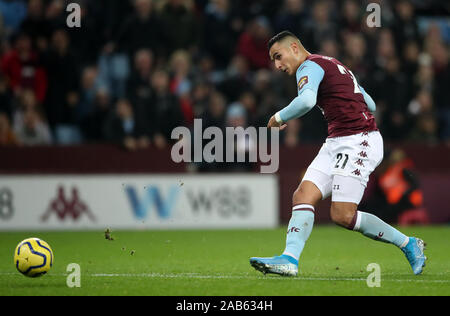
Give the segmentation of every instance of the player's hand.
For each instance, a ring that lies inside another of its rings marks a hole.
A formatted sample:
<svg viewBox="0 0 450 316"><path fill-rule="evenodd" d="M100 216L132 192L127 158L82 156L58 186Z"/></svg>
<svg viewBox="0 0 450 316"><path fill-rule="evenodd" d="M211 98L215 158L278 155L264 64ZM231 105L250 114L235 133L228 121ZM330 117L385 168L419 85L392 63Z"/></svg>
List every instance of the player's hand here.
<svg viewBox="0 0 450 316"><path fill-rule="evenodd" d="M268 123L267 128L279 128L280 130L284 130L287 126L287 124L284 124L280 125L276 120L274 114L270 119Z"/></svg>

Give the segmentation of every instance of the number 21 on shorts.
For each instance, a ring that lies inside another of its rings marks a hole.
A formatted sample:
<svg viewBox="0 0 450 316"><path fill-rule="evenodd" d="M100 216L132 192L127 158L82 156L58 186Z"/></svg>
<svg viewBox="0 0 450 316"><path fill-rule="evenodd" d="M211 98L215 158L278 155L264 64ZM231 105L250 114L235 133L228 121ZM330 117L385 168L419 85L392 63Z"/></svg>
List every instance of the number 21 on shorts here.
<svg viewBox="0 0 450 316"><path fill-rule="evenodd" d="M346 166L349 158L348 154L346 154L338 153L336 157L336 163L334 167L335 168L345 169Z"/></svg>

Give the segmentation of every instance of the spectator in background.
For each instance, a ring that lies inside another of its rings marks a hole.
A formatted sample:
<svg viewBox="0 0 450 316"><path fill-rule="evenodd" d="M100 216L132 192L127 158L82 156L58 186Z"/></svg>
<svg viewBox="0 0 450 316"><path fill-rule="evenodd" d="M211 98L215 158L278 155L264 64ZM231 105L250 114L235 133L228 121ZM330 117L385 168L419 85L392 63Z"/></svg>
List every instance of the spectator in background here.
<svg viewBox="0 0 450 316"><path fill-rule="evenodd" d="M237 15L232 10L230 0L210 0L205 9L205 20L203 29L204 33L203 37L205 38L204 45L206 50L210 56L213 56L216 66L220 69L225 69L233 55L237 39L243 23Z"/></svg>
<svg viewBox="0 0 450 316"><path fill-rule="evenodd" d="M420 53L420 49L419 44L415 41L410 41L405 44L402 55L403 61L402 65L401 70L405 75L407 82L407 90L408 99L412 98L417 90L415 86L414 78L418 70L418 66Z"/></svg>
<svg viewBox="0 0 450 316"><path fill-rule="evenodd" d="M188 51L182 50L178 50L173 53L169 61L170 77L170 92L178 97L185 122L189 124L193 122L193 109L190 95L193 87L193 78L191 56Z"/></svg>
<svg viewBox="0 0 450 316"><path fill-rule="evenodd" d="M113 42L109 43L107 47L107 52L111 52L115 50L120 53L124 53L133 58L139 50L145 49L149 49L156 53L159 58L162 53L161 48L163 41L161 34L161 27L158 15L154 11L153 0L134 0L134 12L124 20L118 31L117 37L113 39Z"/></svg>
<svg viewBox="0 0 450 316"><path fill-rule="evenodd" d="M255 99L255 107L257 103L257 108L251 112L247 112L248 120L247 118L249 124L253 123L260 126L266 126L266 113L276 112L275 107L279 105L275 96L273 92L273 86L276 83L273 81L269 70L265 69L261 69L256 72L253 81L252 93Z"/></svg>
<svg viewBox="0 0 450 316"><path fill-rule="evenodd" d="M244 21L248 21L255 17L261 16L265 16L272 20L279 9L282 5L282 1L264 0L248 0L244 1L233 1L233 4L237 11Z"/></svg>
<svg viewBox="0 0 450 316"><path fill-rule="evenodd" d="M438 126L436 117L431 113L426 113L419 116L416 120L416 124L415 124L411 133L409 139L415 143L419 143L436 144L438 143Z"/></svg>
<svg viewBox="0 0 450 316"><path fill-rule="evenodd" d="M10 121L8 117L5 113L0 112L0 146L15 146L20 144L16 136L11 127Z"/></svg>
<svg viewBox="0 0 450 316"><path fill-rule="evenodd" d="M207 128L213 126L218 127L223 130L225 129L225 118L226 100L223 94L217 91L213 91L210 95L208 100L208 104L207 108L201 117L203 125L203 128Z"/></svg>
<svg viewBox="0 0 450 316"><path fill-rule="evenodd" d="M127 99L118 99L115 110L111 115L111 116L106 123L105 129L108 140L121 145L127 150L132 151L148 147L150 143L149 139L145 131L145 127L142 118L136 117L131 104Z"/></svg>
<svg viewBox="0 0 450 316"><path fill-rule="evenodd" d="M142 109L146 108L151 99L153 92L150 85L151 77L153 71L153 67L154 57L152 51L148 49L141 49L136 52L134 59L134 67L128 80L127 85L127 94L128 98L135 108L138 114Z"/></svg>
<svg viewBox="0 0 450 316"><path fill-rule="evenodd" d="M48 24L51 30L54 30L59 29L65 26L67 21L66 20L66 7L64 1L60 0L50 0L45 11L45 18L48 22Z"/></svg>
<svg viewBox="0 0 450 316"><path fill-rule="evenodd" d="M408 107L408 111L413 117L417 117L424 114L430 114L434 112L433 101L431 93L427 89L423 89L418 92L413 100L409 103Z"/></svg>
<svg viewBox="0 0 450 316"><path fill-rule="evenodd" d="M51 21L54 28L65 28L68 33L69 33L72 45L71 44L71 49L78 58L79 62L82 67L97 62L101 49L105 44L104 33L102 25L104 12L105 9L101 7L97 7L102 0L92 1L88 1L82 0L77 2L81 7L81 27L67 28L66 20L67 18L66 5L67 1L63 1L62 7L58 5L51 7L55 12L48 11L47 18ZM56 16L51 17L52 14Z"/></svg>
<svg viewBox="0 0 450 316"><path fill-rule="evenodd" d="M234 159L234 163L227 163L227 171L240 172L251 171L254 167L255 163L250 161L251 156L250 155L251 152L255 153L257 149L257 140L251 136L257 136L249 134L244 134L244 137L236 137L233 139L226 138L226 142L233 142ZM238 102L234 102L227 107L225 118L226 127L231 127L236 128L241 127L245 129L248 127L247 116L246 110L242 104ZM224 147L228 150L231 146L227 143ZM244 162L239 160L245 157ZM227 157L230 154L226 153Z"/></svg>
<svg viewBox="0 0 450 316"><path fill-rule="evenodd" d="M403 58L403 67L402 69L408 77L412 77L417 71L417 67L420 54L420 49L419 45L417 41L412 41L412 40L405 43L402 56Z"/></svg>
<svg viewBox="0 0 450 316"><path fill-rule="evenodd" d="M44 102L47 90L47 77L46 70L42 64L36 51L32 47L32 42L30 36L25 33L20 33L13 41L14 45L13 49L2 56L0 68L9 82L10 87L15 95L20 94L21 90L29 88L33 90L40 103Z"/></svg>
<svg viewBox="0 0 450 316"><path fill-rule="evenodd" d="M18 31L22 22L27 16L27 8L26 1L22 0L17 0L13 1L9 0L0 0L0 14L3 19L3 23L5 30L6 36L13 34Z"/></svg>
<svg viewBox="0 0 450 316"><path fill-rule="evenodd" d="M97 68L94 66L86 66L81 72L80 84L78 84L79 90L79 102L76 108L76 112L77 122L82 124L86 117L93 111L94 107L94 100L96 96L97 90L99 89L99 85L97 80L98 72Z"/></svg>
<svg viewBox="0 0 450 316"><path fill-rule="evenodd" d="M236 100L242 92L246 91L251 89L252 83L252 75L249 64L247 60L244 56L237 54L232 59L225 73L223 81L218 85L218 89L231 100Z"/></svg>
<svg viewBox="0 0 450 316"><path fill-rule="evenodd" d="M106 88L110 93L113 98L122 98L126 96L127 90L127 83L129 76L130 72L129 59L126 54L118 53L113 53L111 54L102 54L99 59L98 66L98 80L102 86L106 87Z"/></svg>
<svg viewBox="0 0 450 316"><path fill-rule="evenodd" d="M209 99L212 91L214 89L212 85L204 81L200 81L195 83L190 97L192 105L193 113L194 117L201 117L204 112L207 108L209 103Z"/></svg>
<svg viewBox="0 0 450 316"><path fill-rule="evenodd" d="M259 104L261 104L264 100L265 94L269 91L272 84L272 80L270 71L265 69L261 69L257 71L256 70L253 80L253 85L252 89L256 97L258 105Z"/></svg>
<svg viewBox="0 0 450 316"><path fill-rule="evenodd" d="M67 129L78 129L76 114L79 101L79 88L78 83L79 79L78 70L78 65L75 57L72 53L69 36L64 29L58 29L53 32L51 39L51 46L48 52L45 56L45 66L47 70L48 82L49 86L46 97L45 104L45 109L50 126L55 129L56 135L61 125L65 125ZM57 134L56 138L59 142L59 137ZM73 133L79 134L79 130Z"/></svg>
<svg viewBox="0 0 450 316"><path fill-rule="evenodd" d="M180 106L180 102L176 95L171 93L169 85L169 74L163 70L157 70L153 73L151 82L154 92L148 114L148 121L147 125L151 127L150 134L156 147L163 148L168 144L171 137L171 133L174 128L180 126L186 126L186 121Z"/></svg>
<svg viewBox="0 0 450 316"><path fill-rule="evenodd" d="M225 136L225 120L226 100L223 94L217 91L213 91L210 95L208 105L206 109L200 118L202 119L202 124L203 130L209 127L216 127L220 128ZM214 162L208 163L204 162L199 163L195 163L199 171L204 172L220 172L226 170L226 164L219 162ZM222 158L223 162L226 159L225 152L223 152L224 156ZM191 148L193 148L193 144L191 144Z"/></svg>
<svg viewBox="0 0 450 316"><path fill-rule="evenodd" d="M274 19L274 28L276 34L284 30L289 30L295 34L302 34L303 27L307 18L305 2L304 0L283 0L283 6L279 12L278 11Z"/></svg>
<svg viewBox="0 0 450 316"><path fill-rule="evenodd" d="M390 223L398 223L402 225L417 224L427 224L429 221L426 209L423 206L423 193L421 189L419 179L414 168L414 163L401 149L388 150L386 152L386 157L375 173L376 177L376 187L371 197L362 202L367 208L378 210L377 216Z"/></svg>
<svg viewBox="0 0 450 316"><path fill-rule="evenodd" d="M270 68L270 60L267 51L267 44L272 34L271 27L268 19L262 16L261 16L250 21L245 31L241 35L238 41L237 53L246 58L252 70L260 68Z"/></svg>
<svg viewBox="0 0 450 316"><path fill-rule="evenodd" d="M359 3L355 0L345 0L342 6L341 13L341 17L339 22L340 38L345 39L346 36L350 34L361 33L361 20L360 7Z"/></svg>
<svg viewBox="0 0 450 316"><path fill-rule="evenodd" d="M49 127L42 118L42 114L37 111L36 108L29 108L24 111L23 116L23 120L21 124L14 125L14 131L16 135L18 140L21 144L26 146L45 145L50 145L52 141L51 133Z"/></svg>
<svg viewBox="0 0 450 316"><path fill-rule="evenodd" d="M161 20L161 32L163 35L163 41L164 45L160 45L165 48L166 55L171 55L174 51L182 49L188 50L191 54L197 52L201 44L201 36L199 23L193 11L193 2L185 0L167 0L163 5L159 13Z"/></svg>
<svg viewBox="0 0 450 316"><path fill-rule="evenodd" d="M185 96L189 94L192 88L192 71L191 56L187 51L183 50L179 50L174 52L171 56L169 63L171 75L170 90L171 92L179 97Z"/></svg>
<svg viewBox="0 0 450 316"><path fill-rule="evenodd" d="M108 132L104 130L106 129L107 121L110 116L111 108L111 98L109 92L104 88L100 87L100 88L92 90L93 94L92 104L89 104L90 108L88 113L83 118L82 123L84 135L85 140L89 142L103 142L108 140Z"/></svg>
<svg viewBox="0 0 450 316"><path fill-rule="evenodd" d="M12 117L13 109L13 104L12 99L13 101L12 93L9 87L7 80L4 75L0 72L0 112L6 113L5 114L10 118Z"/></svg>
<svg viewBox="0 0 450 316"><path fill-rule="evenodd" d="M419 54L418 63L418 68L416 73L413 78L413 83L414 91L420 90L424 89L430 91L434 91L435 89L434 71L432 65L432 61L430 55L426 53ZM410 97L414 97L414 93L413 95Z"/></svg>
<svg viewBox="0 0 450 316"><path fill-rule="evenodd" d="M112 97L117 98L125 98L129 92L127 83L131 72L130 65L134 65L136 53L148 50L155 54L158 63L160 58L164 60L165 53L163 49L165 47L164 40L162 33L162 27L159 15L155 14L152 0L134 0L134 12L129 16L125 20L119 28L118 35L113 37L111 41L105 46L99 60L99 79L102 83L110 92Z"/></svg>
<svg viewBox="0 0 450 316"><path fill-rule="evenodd" d="M371 71L370 65L367 63L366 44L364 37L359 33L348 33L344 38L344 50L343 63L357 75L357 81L362 83L367 81Z"/></svg>
<svg viewBox="0 0 450 316"><path fill-rule="evenodd" d="M375 86L373 90L377 92L374 94L377 104L377 108L380 107L381 113L379 114L382 118L380 127L384 133L386 139L391 140L398 140L407 137L410 126L406 113L408 92L407 81L405 77L400 71L400 66L398 58L394 56L386 59L383 68L375 73Z"/></svg>
<svg viewBox="0 0 450 316"><path fill-rule="evenodd" d="M340 60L340 53L339 46L335 40L331 38L327 38L320 44L320 48L318 54L324 55L327 56L332 56L339 60Z"/></svg>
<svg viewBox="0 0 450 316"><path fill-rule="evenodd" d="M415 98L410 103L408 107L409 112L414 118L415 123L413 128L409 136L409 140L416 142L437 143L438 139L438 128L435 111L433 104L433 99L431 93L424 89L419 92Z"/></svg>
<svg viewBox="0 0 450 316"><path fill-rule="evenodd" d="M28 34L31 38L33 46L36 49L40 52L44 52L48 46L48 42L52 32L51 27L48 21L45 17L45 3L41 0L29 0L28 3L27 17L22 23L20 27L22 32Z"/></svg>
<svg viewBox="0 0 450 316"><path fill-rule="evenodd" d="M24 114L27 110L31 110L40 111L38 102L35 95L33 91L29 89L24 89L20 94L15 101L15 107L13 115L12 124L14 127L23 125L24 118Z"/></svg>
<svg viewBox="0 0 450 316"><path fill-rule="evenodd" d="M225 74L225 69L223 69L216 67L213 57L207 54L203 54L198 57L197 65L196 63L195 80L197 82L205 82L209 84L217 86L224 80ZM231 54L228 58L232 58Z"/></svg>
<svg viewBox="0 0 450 316"><path fill-rule="evenodd" d="M387 28L380 30L377 42L376 43L376 50L375 67L382 69L386 67L387 60L397 56L397 53L395 45L395 40L391 30Z"/></svg>
<svg viewBox="0 0 450 316"><path fill-rule="evenodd" d="M312 14L311 18L305 26L305 30L303 32L304 36L301 37L305 47L308 47L309 50L314 52L318 51L322 42L326 39L332 38L337 40L337 28L335 24L331 21L330 16L330 12L332 3L328 1L323 0L319 0L314 3L312 9Z"/></svg>
<svg viewBox="0 0 450 316"><path fill-rule="evenodd" d="M0 53L3 49L3 47L6 42L5 37L6 39L6 31L3 22L4 21L3 17L0 11Z"/></svg>
<svg viewBox="0 0 450 316"><path fill-rule="evenodd" d="M434 81L433 100L436 107L437 114L440 120L440 138L445 141L450 141L450 94L447 89L450 85L450 72L449 51L447 46L440 40L436 40L430 53L432 61L431 64L433 68L433 77Z"/></svg>
<svg viewBox="0 0 450 316"><path fill-rule="evenodd" d="M400 0L395 3L394 8L394 12L396 16L393 27L392 27L396 45L398 53L402 53L404 47L403 44L409 41L414 41L418 40L419 36L419 32L416 18L413 5L410 0Z"/></svg>
<svg viewBox="0 0 450 316"><path fill-rule="evenodd" d="M244 108L247 114L247 122L249 126L264 126L262 122L266 123L266 121L261 120L260 116L261 114L257 106L257 100L255 94L251 91L244 91L240 96L238 100L238 101Z"/></svg>
<svg viewBox="0 0 450 316"><path fill-rule="evenodd" d="M94 3L101 8L101 11L95 11L98 13L102 16L103 26L103 34L105 39L105 43L111 43L115 42L120 31L126 20L130 18L132 14L136 11L135 6L135 1L111 0L96 0ZM94 16L98 16L99 14L95 14Z"/></svg>
<svg viewBox="0 0 450 316"><path fill-rule="evenodd" d="M366 45L367 57L368 58L367 63L374 65L377 54L377 47L380 31L384 28L370 27L368 22L369 15L372 13L363 10L363 14L360 21L361 29L361 35L364 37ZM389 25L384 19L385 15L384 14L385 11L389 12L390 11L385 9L390 5L385 1L381 4L381 0L372 0L373 3L378 3L381 8L381 21L382 25ZM361 83L365 86L367 86L367 83Z"/></svg>

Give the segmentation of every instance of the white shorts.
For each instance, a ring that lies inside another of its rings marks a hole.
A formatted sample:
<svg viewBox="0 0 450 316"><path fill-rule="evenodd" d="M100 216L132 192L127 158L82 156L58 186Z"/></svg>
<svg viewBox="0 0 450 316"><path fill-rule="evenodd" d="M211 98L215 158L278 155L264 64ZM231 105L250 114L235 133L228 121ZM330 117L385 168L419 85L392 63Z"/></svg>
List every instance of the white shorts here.
<svg viewBox="0 0 450 316"><path fill-rule="evenodd" d="M332 195L332 202L350 202L358 204L360 203L370 175L373 171L382 161L384 149L382 135L377 131L371 131L348 136L328 138L321 148L318 154L308 168L302 181L308 180L312 182L318 187L322 194L322 200Z"/></svg>

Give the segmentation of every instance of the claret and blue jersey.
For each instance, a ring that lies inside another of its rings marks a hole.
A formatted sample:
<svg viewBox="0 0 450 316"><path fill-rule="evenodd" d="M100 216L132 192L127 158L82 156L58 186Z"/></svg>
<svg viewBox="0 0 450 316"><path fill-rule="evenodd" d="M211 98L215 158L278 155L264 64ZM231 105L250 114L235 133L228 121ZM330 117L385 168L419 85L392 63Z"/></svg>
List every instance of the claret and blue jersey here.
<svg viewBox="0 0 450 316"><path fill-rule="evenodd" d="M320 108L328 124L328 137L346 136L356 134L360 132L377 130L374 115L370 112L374 112L376 107L373 100L357 82L355 77L351 71L334 58L312 54L301 64L296 73L298 96L286 107L279 112L280 119L284 122L300 117L308 112L316 105Z"/></svg>

